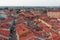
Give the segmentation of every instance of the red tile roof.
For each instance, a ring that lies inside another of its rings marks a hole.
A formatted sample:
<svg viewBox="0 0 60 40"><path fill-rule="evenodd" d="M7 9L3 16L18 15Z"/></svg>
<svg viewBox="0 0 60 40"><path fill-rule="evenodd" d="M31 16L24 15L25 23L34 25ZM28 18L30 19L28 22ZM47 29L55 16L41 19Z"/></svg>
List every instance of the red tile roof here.
<svg viewBox="0 0 60 40"><path fill-rule="evenodd" d="M48 10L48 12L60 12L60 10Z"/></svg>

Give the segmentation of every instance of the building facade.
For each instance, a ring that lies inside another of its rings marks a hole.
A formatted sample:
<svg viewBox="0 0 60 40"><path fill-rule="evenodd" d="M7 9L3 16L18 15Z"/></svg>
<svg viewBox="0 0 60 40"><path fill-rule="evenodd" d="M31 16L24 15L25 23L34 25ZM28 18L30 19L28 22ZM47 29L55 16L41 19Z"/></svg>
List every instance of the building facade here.
<svg viewBox="0 0 60 40"><path fill-rule="evenodd" d="M60 10L48 10L47 15L48 16L52 18L60 18Z"/></svg>

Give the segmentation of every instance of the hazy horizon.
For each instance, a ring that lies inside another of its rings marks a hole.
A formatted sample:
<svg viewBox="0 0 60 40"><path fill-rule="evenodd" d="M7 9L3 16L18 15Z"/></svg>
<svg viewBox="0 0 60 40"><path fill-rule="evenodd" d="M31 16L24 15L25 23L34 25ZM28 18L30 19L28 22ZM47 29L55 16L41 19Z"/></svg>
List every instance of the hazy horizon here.
<svg viewBox="0 0 60 40"><path fill-rule="evenodd" d="M0 0L0 6L60 6L60 0Z"/></svg>

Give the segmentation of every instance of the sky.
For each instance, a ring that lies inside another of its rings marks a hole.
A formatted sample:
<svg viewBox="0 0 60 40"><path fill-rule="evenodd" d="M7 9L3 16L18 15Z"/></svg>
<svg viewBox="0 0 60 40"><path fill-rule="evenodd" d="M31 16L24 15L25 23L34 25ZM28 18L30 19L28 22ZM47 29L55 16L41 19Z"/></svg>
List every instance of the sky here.
<svg viewBox="0 0 60 40"><path fill-rule="evenodd" d="M60 6L60 0L0 0L0 6Z"/></svg>

